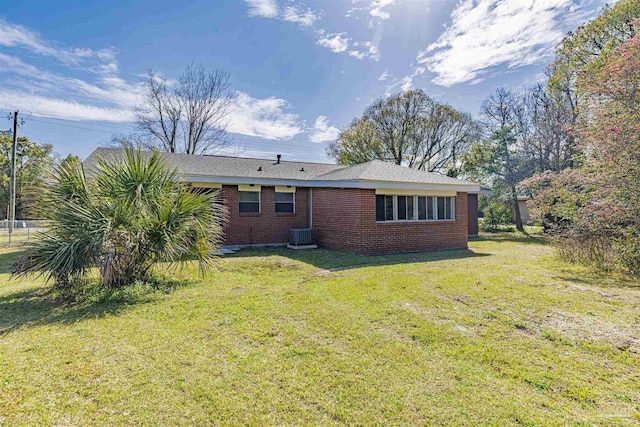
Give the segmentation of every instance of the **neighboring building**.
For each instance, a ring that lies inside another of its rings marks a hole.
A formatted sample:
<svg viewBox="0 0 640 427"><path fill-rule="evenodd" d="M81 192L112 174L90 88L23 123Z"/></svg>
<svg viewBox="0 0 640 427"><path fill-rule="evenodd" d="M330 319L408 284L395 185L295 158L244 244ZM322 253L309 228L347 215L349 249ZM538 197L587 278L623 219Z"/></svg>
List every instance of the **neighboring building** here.
<svg viewBox="0 0 640 427"><path fill-rule="evenodd" d="M281 161L280 156L275 160L216 156L161 153L166 162L175 167L185 181L196 187L221 189L223 204L227 207L229 217L224 230L226 245L249 245L287 243L291 228L311 228L314 243L330 248L368 254L424 251L467 248L468 234L477 234L477 184L437 174L420 171L381 161L374 161L353 166ZM109 158L118 155L121 149L97 148L84 162L85 168L90 169L99 157Z"/></svg>
<svg viewBox="0 0 640 427"><path fill-rule="evenodd" d="M530 225L532 222L528 207L528 203L531 199L530 197L524 196L519 196L518 199L518 205L523 225L524 224ZM515 213L514 216L515 218Z"/></svg>

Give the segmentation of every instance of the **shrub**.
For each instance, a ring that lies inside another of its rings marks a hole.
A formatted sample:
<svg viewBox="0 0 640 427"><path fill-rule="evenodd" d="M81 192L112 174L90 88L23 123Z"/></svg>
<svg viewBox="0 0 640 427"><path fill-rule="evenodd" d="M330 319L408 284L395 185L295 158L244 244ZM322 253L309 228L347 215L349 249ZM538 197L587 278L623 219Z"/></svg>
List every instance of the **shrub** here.
<svg viewBox="0 0 640 427"><path fill-rule="evenodd" d="M510 208L506 204L495 198L491 198L487 203L483 210L483 214L482 229L489 232L501 230L509 227L512 217Z"/></svg>
<svg viewBox="0 0 640 427"><path fill-rule="evenodd" d="M640 277L640 231L633 227L624 233L622 237L615 239L613 243L613 248L619 265L633 276Z"/></svg>
<svg viewBox="0 0 640 427"><path fill-rule="evenodd" d="M560 234L556 241L557 245L558 255L564 260L571 263L577 263L592 266L600 270L609 271L615 269L615 254L612 247L611 241L608 237L600 235L587 235L570 232Z"/></svg>
<svg viewBox="0 0 640 427"><path fill-rule="evenodd" d="M176 171L165 165L158 153L146 154L127 148L123 155L108 159L101 159L89 178L78 160L65 162L55 169L50 184L44 190L44 210L51 221L51 226L33 244L29 252L14 267L14 273L19 275L34 274L43 275L62 291L81 285L91 269L95 268L99 271L101 287L109 289L118 289L137 282L150 280L150 267L159 262L179 263L196 260L203 270L212 259L213 253L221 241L224 210L218 200L218 194L190 190L180 180Z"/></svg>

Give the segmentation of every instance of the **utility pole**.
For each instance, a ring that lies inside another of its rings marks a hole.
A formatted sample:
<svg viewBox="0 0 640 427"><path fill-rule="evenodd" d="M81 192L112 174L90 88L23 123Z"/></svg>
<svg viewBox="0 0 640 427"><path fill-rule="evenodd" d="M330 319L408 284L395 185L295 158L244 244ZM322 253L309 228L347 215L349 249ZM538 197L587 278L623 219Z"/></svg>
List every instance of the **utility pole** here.
<svg viewBox="0 0 640 427"><path fill-rule="evenodd" d="M8 237L8 244L11 245L11 239L14 227L15 220L16 204L16 159L17 141L18 119L18 111L15 111L13 115L13 139L11 153L11 165L10 188L10 198L9 203L10 207L9 212Z"/></svg>

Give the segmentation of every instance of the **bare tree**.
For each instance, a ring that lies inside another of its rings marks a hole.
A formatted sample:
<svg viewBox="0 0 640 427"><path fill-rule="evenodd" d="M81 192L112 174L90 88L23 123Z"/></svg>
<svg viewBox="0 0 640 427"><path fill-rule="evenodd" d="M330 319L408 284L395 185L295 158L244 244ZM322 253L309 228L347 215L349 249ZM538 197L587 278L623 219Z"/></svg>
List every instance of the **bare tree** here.
<svg viewBox="0 0 640 427"><path fill-rule="evenodd" d="M147 77L145 98L137 115L139 127L153 146L172 153L183 152L190 154L210 153L230 144L230 139L226 131L228 111L234 98L234 92L230 89L229 74L221 70L208 71L202 66L189 65L175 84L170 84L155 72L151 71Z"/></svg>
<svg viewBox="0 0 640 427"><path fill-rule="evenodd" d="M532 171L530 158L527 154L525 148L533 133L533 129L524 96L501 88L491 94L482 104L481 113L484 128L487 136L465 157L465 169L472 177L488 179L499 197L503 197L511 205L517 229L524 232L518 201L518 185L521 180L531 175Z"/></svg>
<svg viewBox="0 0 640 427"><path fill-rule="evenodd" d="M455 174L459 157L466 152L478 136L478 127L470 115L459 112L447 105L436 102L421 90L414 90L395 95L385 99L380 99L366 109L362 118L354 120L351 125L342 131L337 141L329 147L328 153L340 163L345 164L361 163L375 159L391 161L397 164L428 171L442 171Z"/></svg>
<svg viewBox="0 0 640 427"><path fill-rule="evenodd" d="M525 96L530 123L533 133L528 140L527 148L536 163L536 172L551 170L558 172L568 167L572 166L576 152L575 139L570 130L576 119L572 104L565 99L563 94L548 90L546 86L540 84L531 88Z"/></svg>

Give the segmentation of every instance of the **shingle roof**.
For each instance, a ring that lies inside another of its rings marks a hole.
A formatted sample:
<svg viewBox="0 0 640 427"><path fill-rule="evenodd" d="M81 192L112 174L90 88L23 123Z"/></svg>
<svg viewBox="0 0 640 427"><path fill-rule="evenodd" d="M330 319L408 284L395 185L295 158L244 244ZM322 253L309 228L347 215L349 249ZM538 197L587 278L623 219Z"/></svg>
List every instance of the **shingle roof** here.
<svg viewBox="0 0 640 427"><path fill-rule="evenodd" d="M207 177L216 177L282 180L335 182L337 186L339 182L367 181L410 184L426 184L447 186L451 185L477 186L477 184L445 176L440 174L421 171L378 160L351 166L318 163L282 161L278 163L273 159L260 159L222 156L194 155L170 153L160 153L167 163L175 167L180 174L194 178L198 176ZM85 168L90 169L97 164L97 159L101 157L108 159L116 157L122 153L122 149L116 148L97 148L84 162ZM143 152L144 155L150 155L150 152Z"/></svg>
<svg viewBox="0 0 640 427"><path fill-rule="evenodd" d="M377 181L428 184L450 184L454 185L463 183L472 184L468 182L436 173L421 171L378 160L374 160L369 162L335 170L322 175L321 179L330 180L354 180Z"/></svg>
<svg viewBox="0 0 640 427"><path fill-rule="evenodd" d="M160 153L166 162L176 168L180 174L194 176L213 176L259 178L282 179L314 179L319 176L346 167L340 165L315 163L282 161L277 165L275 159L261 159L221 156L195 155L172 153ZM109 158L117 156L122 153L122 149L116 148L107 148L99 147L83 162L86 168L94 167L99 157ZM143 152L143 155L150 155L152 152Z"/></svg>

